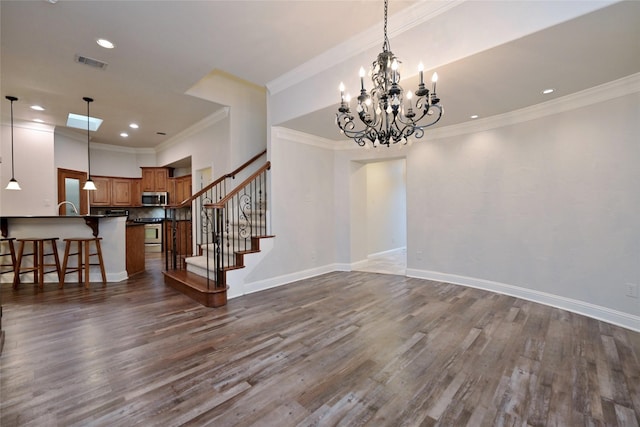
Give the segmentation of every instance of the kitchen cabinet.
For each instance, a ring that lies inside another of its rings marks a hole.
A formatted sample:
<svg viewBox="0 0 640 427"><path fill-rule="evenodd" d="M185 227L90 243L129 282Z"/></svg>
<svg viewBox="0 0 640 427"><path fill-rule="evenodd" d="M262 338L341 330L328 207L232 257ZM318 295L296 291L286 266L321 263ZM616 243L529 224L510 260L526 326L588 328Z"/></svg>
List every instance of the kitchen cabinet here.
<svg viewBox="0 0 640 427"><path fill-rule="evenodd" d="M169 191L169 179L172 169L168 168L142 167L141 191L161 192L165 192Z"/></svg>
<svg viewBox="0 0 640 427"><path fill-rule="evenodd" d="M190 220L180 220L176 222L176 239L177 255L184 257L192 256L192 224ZM172 225L172 221L165 221L165 251L173 251L173 242L171 229Z"/></svg>
<svg viewBox="0 0 640 427"><path fill-rule="evenodd" d="M120 178L113 178L111 181L111 206L132 206L132 193L131 189L132 187L130 179Z"/></svg>
<svg viewBox="0 0 640 427"><path fill-rule="evenodd" d="M92 179L97 189L89 192L90 202L91 206L111 206L111 179L107 177L103 177L91 176Z"/></svg>
<svg viewBox="0 0 640 427"><path fill-rule="evenodd" d="M169 178L169 191L170 203L176 205L181 203L187 199L192 195L192 188L191 175L186 175L181 177L173 178Z"/></svg>
<svg viewBox="0 0 640 427"><path fill-rule="evenodd" d="M112 207L132 207L141 205L140 186L140 179L134 178L109 177L101 176L93 176L92 178L96 186L97 190L90 192L90 205L93 207L97 206Z"/></svg>
<svg viewBox="0 0 640 427"><path fill-rule="evenodd" d="M128 224L126 227L126 270L129 277L140 272L145 271L145 252L144 241L145 237L144 232L144 224Z"/></svg>
<svg viewBox="0 0 640 427"><path fill-rule="evenodd" d="M131 206L133 207L142 206L141 201L141 179L137 178L133 178L135 179L131 179Z"/></svg>

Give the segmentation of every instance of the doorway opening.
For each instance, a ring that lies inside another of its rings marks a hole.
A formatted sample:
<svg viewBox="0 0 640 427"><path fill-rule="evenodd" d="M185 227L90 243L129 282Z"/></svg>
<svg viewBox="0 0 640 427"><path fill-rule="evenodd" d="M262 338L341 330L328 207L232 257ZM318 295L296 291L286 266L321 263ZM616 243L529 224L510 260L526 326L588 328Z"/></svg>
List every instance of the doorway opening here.
<svg viewBox="0 0 640 427"><path fill-rule="evenodd" d="M351 266L354 270L406 275L407 214L406 187L406 158L367 162L352 162L351 175L351 259L355 261Z"/></svg>

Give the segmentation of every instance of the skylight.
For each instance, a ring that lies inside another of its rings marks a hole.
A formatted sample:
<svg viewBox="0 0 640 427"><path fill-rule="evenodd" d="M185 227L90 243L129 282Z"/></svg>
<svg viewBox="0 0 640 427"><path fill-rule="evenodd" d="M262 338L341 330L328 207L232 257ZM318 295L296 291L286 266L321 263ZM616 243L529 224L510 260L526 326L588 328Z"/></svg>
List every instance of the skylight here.
<svg viewBox="0 0 640 427"><path fill-rule="evenodd" d="M68 127L76 128L86 130L87 128L87 116L69 113L67 123ZM89 130L93 131L97 131L103 121L102 119L91 117L89 117Z"/></svg>

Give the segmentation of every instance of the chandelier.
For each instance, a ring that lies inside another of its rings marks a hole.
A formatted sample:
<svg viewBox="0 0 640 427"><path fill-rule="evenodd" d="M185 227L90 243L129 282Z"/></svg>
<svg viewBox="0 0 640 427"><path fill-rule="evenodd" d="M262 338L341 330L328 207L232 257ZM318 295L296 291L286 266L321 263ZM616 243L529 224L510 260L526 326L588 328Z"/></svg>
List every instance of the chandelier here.
<svg viewBox="0 0 640 427"><path fill-rule="evenodd" d="M434 125L442 117L443 109L436 94L437 73L433 74L431 91L424 86L422 62L418 67L420 84L414 94L410 90L406 94L406 103L403 99L403 90L400 84L399 61L391 51L387 33L388 0L384 0L384 37L383 50L373 63L370 71L373 87L370 92L366 91L364 82L365 70L360 67L360 94L357 98L356 113L359 121L356 121L350 109L350 96L345 94L344 83L340 84L341 101L336 116L336 122L341 132L362 147L367 146L368 141L374 148L380 145L406 144L411 142L410 137L421 138L424 134L424 128Z"/></svg>

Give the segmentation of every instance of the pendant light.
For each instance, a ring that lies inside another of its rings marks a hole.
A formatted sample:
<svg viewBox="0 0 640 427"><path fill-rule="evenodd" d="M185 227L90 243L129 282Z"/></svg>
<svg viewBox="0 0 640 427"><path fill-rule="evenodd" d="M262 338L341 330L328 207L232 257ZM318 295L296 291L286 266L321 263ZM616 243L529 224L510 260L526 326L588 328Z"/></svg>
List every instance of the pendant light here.
<svg viewBox="0 0 640 427"><path fill-rule="evenodd" d="M87 104L87 145L88 167L88 178L83 187L83 190L97 190L96 186L91 178L90 167L90 133L89 135L90 129L90 113L89 106L93 99L88 97L83 97L83 99Z"/></svg>
<svg viewBox="0 0 640 427"><path fill-rule="evenodd" d="M14 156L14 151L13 138L14 140L13 131L13 102L18 100L18 98L13 96L6 96L6 99L11 102L11 157L12 175L10 180L6 188L8 190L21 190L21 188L14 176L14 163L15 165Z"/></svg>

